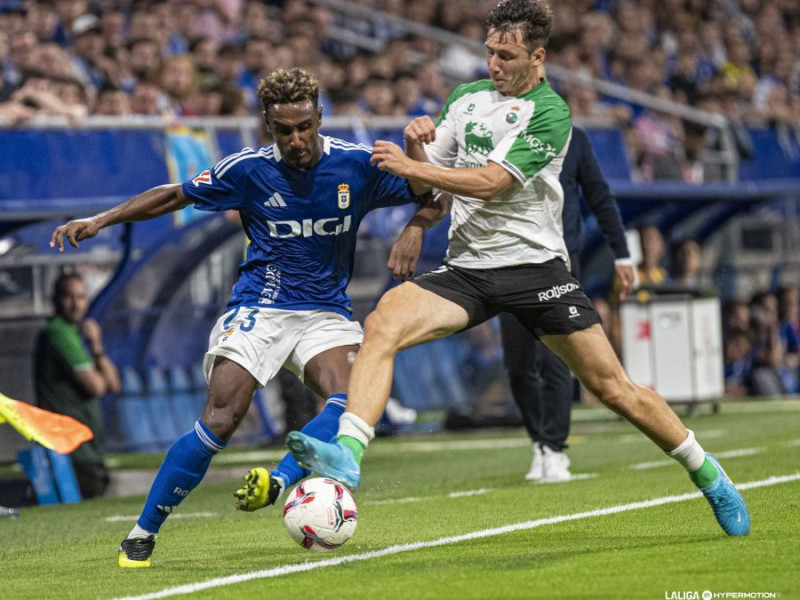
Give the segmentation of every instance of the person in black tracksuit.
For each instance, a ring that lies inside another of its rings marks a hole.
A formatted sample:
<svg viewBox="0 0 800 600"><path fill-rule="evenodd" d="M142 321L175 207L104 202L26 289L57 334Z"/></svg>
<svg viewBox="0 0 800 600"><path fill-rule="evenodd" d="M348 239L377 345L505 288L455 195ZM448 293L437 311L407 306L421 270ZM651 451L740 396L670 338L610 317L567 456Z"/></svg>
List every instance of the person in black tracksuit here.
<svg viewBox="0 0 800 600"><path fill-rule="evenodd" d="M566 364L522 326L513 314L501 313L500 317L504 359L512 395L521 412L523 423L533 442L534 458L526 479L546 482L570 479L569 460L564 453L569 432L573 387L570 371ZM564 192L562 219L565 242L569 253L572 275L580 281L580 255L585 241L579 200L581 196L597 219L599 226L615 256L615 270L622 284L622 294L629 293L633 285L633 268L625 236L625 231L616 202L602 173L585 131L573 125L571 140L559 178Z"/></svg>

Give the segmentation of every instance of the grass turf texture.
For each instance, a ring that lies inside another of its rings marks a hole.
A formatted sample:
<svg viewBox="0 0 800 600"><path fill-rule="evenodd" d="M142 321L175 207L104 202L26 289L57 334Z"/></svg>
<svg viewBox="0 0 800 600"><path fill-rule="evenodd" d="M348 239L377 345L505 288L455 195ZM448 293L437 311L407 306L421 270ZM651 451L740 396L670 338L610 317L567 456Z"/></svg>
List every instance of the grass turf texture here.
<svg viewBox="0 0 800 600"><path fill-rule="evenodd" d="M23 509L19 520L0 519L0 597L8 600L110 598L141 595L214 578L338 558L559 515L566 515L695 491L684 471L674 463L633 471L630 465L666 461L662 453L627 423L614 419L584 420L577 410L569 452L575 473L593 473L594 477L562 484L538 485L522 481L530 462L530 448L521 430L378 440L368 451L364 464L365 484L356 494L361 516L355 537L339 551L320 555L306 552L290 540L283 528L280 510L269 509L250 514L234 512L232 494L239 482L200 486L165 525L156 545L153 569L119 570L115 551L141 507L143 496L89 501L76 505ZM745 491L753 522L751 536L728 539L717 525L705 500L699 499L536 527L531 529L203 590L182 597L195 599L272 598L356 599L619 598L659 599L686 592L761 592L799 599L800 529L800 480ZM717 453L745 449L756 450L720 460L736 483L797 473L800 466L800 401L724 405L721 415L704 414L685 419L706 449ZM242 465L242 474L253 465L251 451ZM230 449L226 463L236 462L237 449ZM469 492L474 494L450 498L452 492ZM128 455L125 466L140 466ZM213 517L190 515L213 512Z"/></svg>

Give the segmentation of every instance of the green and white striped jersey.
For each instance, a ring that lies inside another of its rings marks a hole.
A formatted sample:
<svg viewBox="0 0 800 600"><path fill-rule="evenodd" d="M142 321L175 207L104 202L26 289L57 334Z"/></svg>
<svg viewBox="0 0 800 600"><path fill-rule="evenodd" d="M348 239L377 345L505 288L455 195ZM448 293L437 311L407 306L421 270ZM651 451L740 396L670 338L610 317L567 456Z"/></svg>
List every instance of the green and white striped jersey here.
<svg viewBox="0 0 800 600"><path fill-rule="evenodd" d="M431 163L444 167L484 167L491 161L501 165L515 178L516 183L496 198L486 201L466 196L454 196L448 253L445 262L458 267L483 269L531 263L541 263L560 257L569 267L569 260L563 237L561 213L564 199L559 177L571 134L571 117L566 103L543 81L529 92L519 96L501 96L489 79L459 86L448 98L437 125L435 141L425 147Z"/></svg>

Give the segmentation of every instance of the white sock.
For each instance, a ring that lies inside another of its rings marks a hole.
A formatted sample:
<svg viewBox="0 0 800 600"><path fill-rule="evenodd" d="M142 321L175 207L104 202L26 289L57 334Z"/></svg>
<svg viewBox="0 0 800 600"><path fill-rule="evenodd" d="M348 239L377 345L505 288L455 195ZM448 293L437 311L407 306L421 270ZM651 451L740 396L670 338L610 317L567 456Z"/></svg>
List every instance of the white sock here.
<svg viewBox="0 0 800 600"><path fill-rule="evenodd" d="M128 535L127 539L145 538L153 533L141 528L137 523Z"/></svg>
<svg viewBox="0 0 800 600"><path fill-rule="evenodd" d="M354 438L360 442L366 447L369 443L375 437L374 428L365 421L353 413L349 412L345 412L340 418L338 434L348 436Z"/></svg>
<svg viewBox="0 0 800 600"><path fill-rule="evenodd" d="M671 457L681 464L688 472L693 473L701 468L705 460L705 452L695 438L694 432L688 429L688 437L676 448L666 454Z"/></svg>

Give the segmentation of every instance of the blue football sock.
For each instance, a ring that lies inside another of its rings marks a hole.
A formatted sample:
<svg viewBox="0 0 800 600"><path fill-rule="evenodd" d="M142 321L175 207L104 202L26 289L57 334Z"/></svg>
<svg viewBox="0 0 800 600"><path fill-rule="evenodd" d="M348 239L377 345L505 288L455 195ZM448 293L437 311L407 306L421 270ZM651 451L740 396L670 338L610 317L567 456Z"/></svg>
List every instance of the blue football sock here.
<svg viewBox="0 0 800 600"><path fill-rule="evenodd" d="M152 533L157 533L169 514L175 510L180 503L202 480L214 455L225 448L227 443L217 438L199 418L193 429L182 436L171 446L153 482L142 512L137 524L143 529Z"/></svg>
<svg viewBox="0 0 800 600"><path fill-rule="evenodd" d="M345 410L347 399L347 394L334 394L327 399L324 409L301 429L302 432L312 437L326 441L332 440L338 432L339 420ZM310 475L310 471L301 467L296 461L292 455L287 453L271 474L274 477L279 477L284 480L286 489Z"/></svg>

